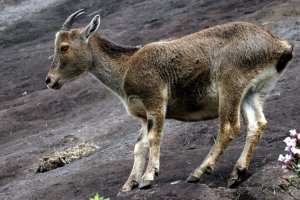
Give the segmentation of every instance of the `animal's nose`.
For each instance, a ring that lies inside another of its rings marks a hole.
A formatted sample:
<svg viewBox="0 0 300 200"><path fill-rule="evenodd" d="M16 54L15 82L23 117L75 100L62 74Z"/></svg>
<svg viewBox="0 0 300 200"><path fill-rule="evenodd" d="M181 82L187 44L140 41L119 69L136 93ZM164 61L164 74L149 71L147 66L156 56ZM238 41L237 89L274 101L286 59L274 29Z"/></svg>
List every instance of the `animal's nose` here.
<svg viewBox="0 0 300 200"><path fill-rule="evenodd" d="M48 75L46 78L46 81L45 81L47 85L50 83L51 83L51 79Z"/></svg>

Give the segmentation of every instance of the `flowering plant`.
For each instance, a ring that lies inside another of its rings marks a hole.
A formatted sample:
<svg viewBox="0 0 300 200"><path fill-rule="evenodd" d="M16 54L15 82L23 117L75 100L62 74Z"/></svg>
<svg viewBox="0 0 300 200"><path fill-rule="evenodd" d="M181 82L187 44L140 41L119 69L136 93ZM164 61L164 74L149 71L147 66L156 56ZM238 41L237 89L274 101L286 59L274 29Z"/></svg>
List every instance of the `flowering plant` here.
<svg viewBox="0 0 300 200"><path fill-rule="evenodd" d="M285 172L289 172L288 171L292 172L292 175L282 177L283 179L286 183L282 184L279 185L279 187L289 194L289 195L295 199L296 199L291 193L293 189L300 189L300 133L297 133L296 130L290 130L290 137L285 138L284 142L286 143L285 151L289 153L284 156L280 153L278 160L282 162L283 164L282 168L283 168Z"/></svg>

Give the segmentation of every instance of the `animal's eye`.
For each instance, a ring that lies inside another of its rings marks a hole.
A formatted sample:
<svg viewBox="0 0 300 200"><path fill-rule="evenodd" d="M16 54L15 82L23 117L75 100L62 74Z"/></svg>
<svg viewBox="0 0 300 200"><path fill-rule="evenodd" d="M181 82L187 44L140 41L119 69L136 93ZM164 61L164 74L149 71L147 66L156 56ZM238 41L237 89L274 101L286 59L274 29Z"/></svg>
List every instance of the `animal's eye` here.
<svg viewBox="0 0 300 200"><path fill-rule="evenodd" d="M60 48L61 51L64 52L68 50L69 48L69 46L67 45L62 45Z"/></svg>

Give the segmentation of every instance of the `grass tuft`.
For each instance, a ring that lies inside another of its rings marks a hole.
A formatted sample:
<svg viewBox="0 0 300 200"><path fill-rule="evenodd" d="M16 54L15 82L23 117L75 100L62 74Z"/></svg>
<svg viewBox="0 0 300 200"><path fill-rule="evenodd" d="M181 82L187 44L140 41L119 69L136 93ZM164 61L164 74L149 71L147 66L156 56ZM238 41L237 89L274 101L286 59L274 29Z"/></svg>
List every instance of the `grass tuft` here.
<svg viewBox="0 0 300 200"><path fill-rule="evenodd" d="M37 172L45 172L61 167L74 161L75 160L79 159L82 157L87 156L93 153L97 148L98 147L89 143L82 143L76 146L65 150L66 151L55 152L47 156L46 156L39 160L39 162Z"/></svg>

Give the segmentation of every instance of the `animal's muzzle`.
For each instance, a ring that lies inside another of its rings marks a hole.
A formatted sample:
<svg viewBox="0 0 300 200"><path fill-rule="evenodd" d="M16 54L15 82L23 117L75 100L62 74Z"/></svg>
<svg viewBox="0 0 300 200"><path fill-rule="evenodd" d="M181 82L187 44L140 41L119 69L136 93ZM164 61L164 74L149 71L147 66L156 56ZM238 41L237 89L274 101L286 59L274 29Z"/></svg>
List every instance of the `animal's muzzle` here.
<svg viewBox="0 0 300 200"><path fill-rule="evenodd" d="M60 78L55 79L55 80L49 76L47 76L45 81L47 85L47 86L49 89L53 89L57 90L61 88L60 84L59 83Z"/></svg>

